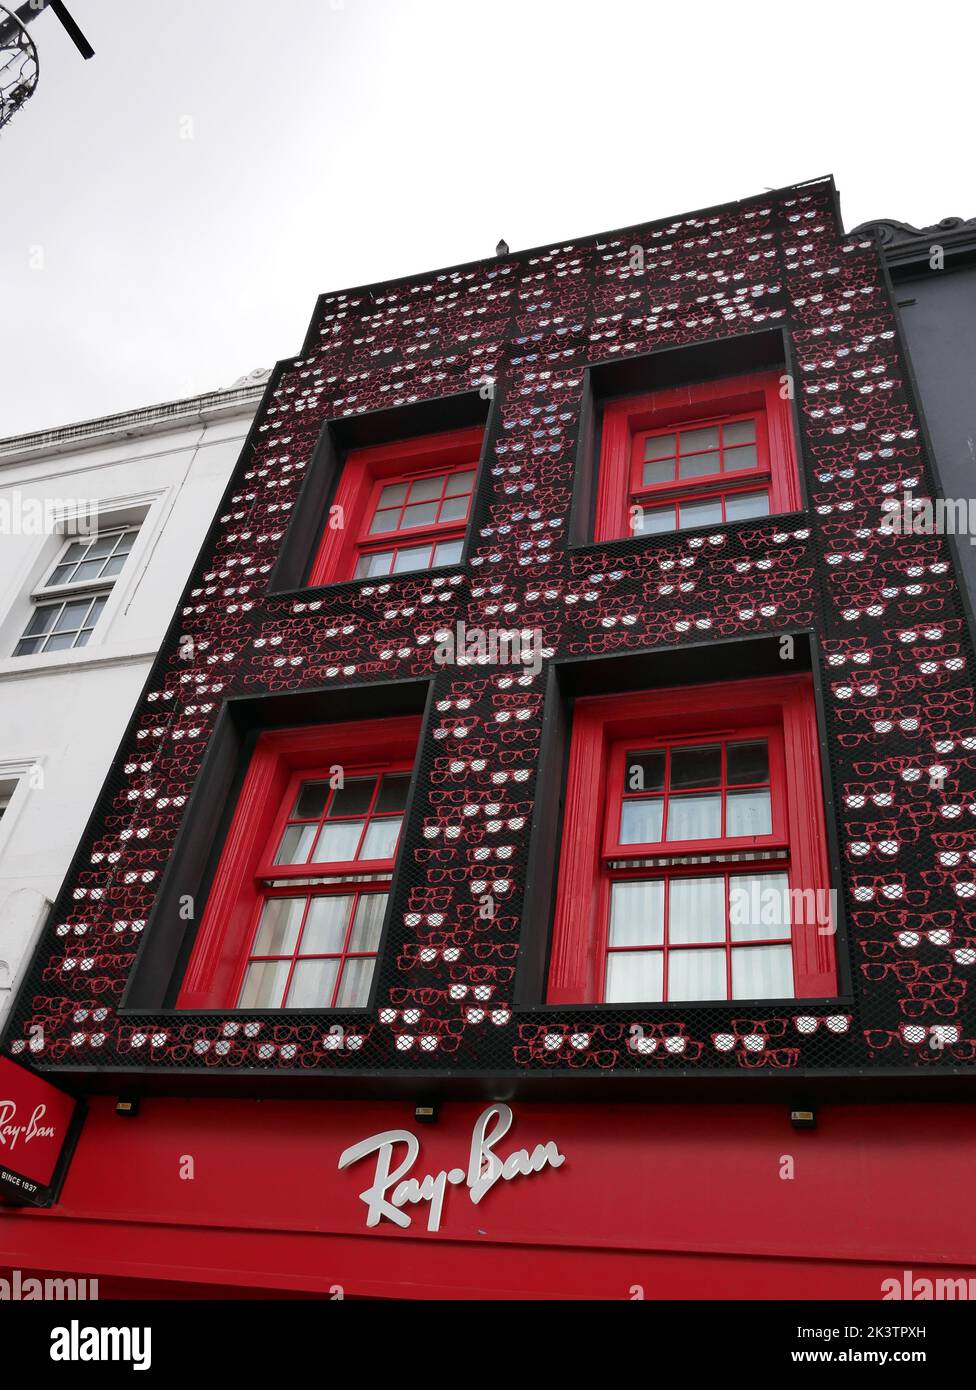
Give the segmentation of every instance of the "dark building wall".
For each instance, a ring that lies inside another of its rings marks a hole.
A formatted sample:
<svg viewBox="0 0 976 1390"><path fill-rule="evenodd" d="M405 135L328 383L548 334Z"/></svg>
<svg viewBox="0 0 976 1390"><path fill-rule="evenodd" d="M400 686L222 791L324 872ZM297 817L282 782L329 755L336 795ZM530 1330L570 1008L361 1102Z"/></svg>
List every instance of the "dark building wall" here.
<svg viewBox="0 0 976 1390"><path fill-rule="evenodd" d="M944 494L955 499L976 499L976 264L957 266L950 260L944 270L914 273L912 268L895 270L896 297ZM976 601L976 547L967 535L959 539L959 553L971 601Z"/></svg>

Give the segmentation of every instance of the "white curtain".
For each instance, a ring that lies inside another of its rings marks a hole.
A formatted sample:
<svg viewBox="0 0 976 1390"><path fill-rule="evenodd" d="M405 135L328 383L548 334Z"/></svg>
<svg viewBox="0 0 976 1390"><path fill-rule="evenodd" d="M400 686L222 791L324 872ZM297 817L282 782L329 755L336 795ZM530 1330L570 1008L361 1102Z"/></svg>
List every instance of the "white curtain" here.
<svg viewBox="0 0 976 1390"><path fill-rule="evenodd" d="M792 951L790 945L762 947L742 947L732 950L732 974L733 998L746 999L791 998L794 994L792 963Z"/></svg>
<svg viewBox="0 0 976 1390"><path fill-rule="evenodd" d="M704 943L708 942L725 943L725 881L723 876L696 877L689 878L672 878L670 886L669 919L669 944Z"/></svg>
<svg viewBox="0 0 976 1390"><path fill-rule="evenodd" d="M663 879L615 882L612 887L609 943L611 947L663 944L663 920L664 886Z"/></svg>
<svg viewBox="0 0 976 1390"><path fill-rule="evenodd" d="M668 841L711 839L721 836L721 796L716 792L697 795L672 795L669 801L667 835Z"/></svg>

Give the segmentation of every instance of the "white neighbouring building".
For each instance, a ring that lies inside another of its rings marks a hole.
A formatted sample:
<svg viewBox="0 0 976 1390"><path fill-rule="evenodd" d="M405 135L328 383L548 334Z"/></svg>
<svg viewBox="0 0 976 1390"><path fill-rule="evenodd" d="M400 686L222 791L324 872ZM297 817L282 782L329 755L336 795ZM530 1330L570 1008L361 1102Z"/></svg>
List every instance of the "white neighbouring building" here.
<svg viewBox="0 0 976 1390"><path fill-rule="evenodd" d="M0 439L0 1024L41 926L62 881L247 434L269 373L256 370L227 389L36 433Z"/></svg>

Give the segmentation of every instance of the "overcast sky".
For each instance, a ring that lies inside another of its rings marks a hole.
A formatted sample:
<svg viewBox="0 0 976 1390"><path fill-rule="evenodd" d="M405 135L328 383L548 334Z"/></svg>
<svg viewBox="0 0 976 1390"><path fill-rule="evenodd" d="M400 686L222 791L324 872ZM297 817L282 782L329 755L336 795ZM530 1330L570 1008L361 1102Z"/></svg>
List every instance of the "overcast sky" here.
<svg viewBox="0 0 976 1390"><path fill-rule="evenodd" d="M972 50L947 12L900 3L659 3L590 0L67 0L97 54L84 63L50 11L31 24L42 67L37 93L0 135L0 437L216 388L298 351L317 293L491 255L500 236L516 249L680 213L832 172L838 181L846 227L883 215L923 225L949 215L976 216L971 133Z"/></svg>

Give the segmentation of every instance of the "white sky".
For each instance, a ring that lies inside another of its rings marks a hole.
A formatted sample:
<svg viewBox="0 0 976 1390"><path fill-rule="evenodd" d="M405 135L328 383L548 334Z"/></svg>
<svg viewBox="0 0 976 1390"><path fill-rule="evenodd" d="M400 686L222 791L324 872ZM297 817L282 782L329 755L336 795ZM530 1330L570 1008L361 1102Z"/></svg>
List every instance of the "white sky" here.
<svg viewBox="0 0 976 1390"><path fill-rule="evenodd" d="M976 215L971 134L973 11L960 3L925 14L901 0L789 3L628 3L622 0L149 0L67 0L97 55L84 63L50 12L30 26L42 61L37 93L0 136L0 436L46 427L211 389L298 351L317 293L491 255L500 236L515 250L687 211L834 172L847 227L884 215L923 225L948 215Z"/></svg>

